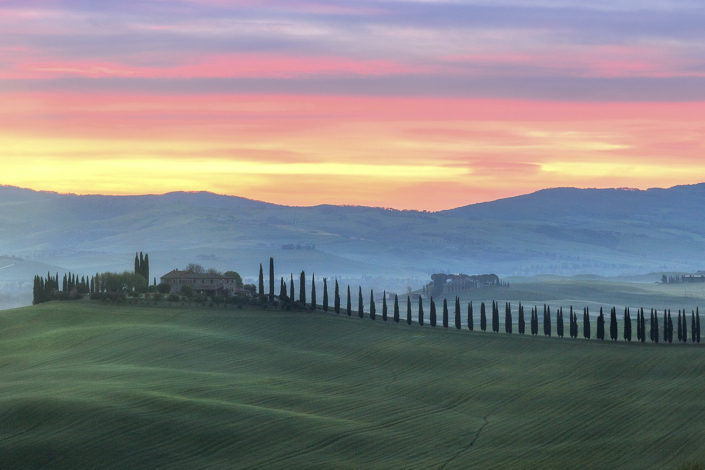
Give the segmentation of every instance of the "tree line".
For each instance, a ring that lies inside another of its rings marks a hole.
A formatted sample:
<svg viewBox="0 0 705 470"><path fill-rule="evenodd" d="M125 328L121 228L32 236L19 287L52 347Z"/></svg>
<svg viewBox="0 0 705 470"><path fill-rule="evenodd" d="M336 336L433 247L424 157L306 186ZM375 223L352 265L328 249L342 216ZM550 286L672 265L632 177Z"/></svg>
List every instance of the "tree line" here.
<svg viewBox="0 0 705 470"><path fill-rule="evenodd" d="M529 334L537 336L542 325L544 336L552 336L555 323L555 334L559 337L565 337L567 321L567 332L572 339L580 337L580 324L577 313L570 307L566 321L562 306L552 314L550 306L544 304L541 320L539 320L539 309L536 305L531 309L529 321ZM291 274L289 290L285 279L280 277L279 300L290 304L294 303L302 307L310 306L313 311L319 309L316 290L315 274L311 277L310 300L307 304L306 274L302 270L299 276L299 299L295 299L293 274ZM651 309L649 320L649 340L655 343L664 342L672 343L674 339L671 311L667 309L663 311L663 321L660 327L658 310ZM677 320L677 338L679 342L687 343L690 329L690 343L700 343L700 321L699 308L688 316L687 312L679 310ZM629 342L635 339L643 343L647 340L645 312L643 308L636 311L636 329L634 333L630 308L626 307L622 318L622 340ZM596 339L602 341L608 338L613 341L619 341L619 324L616 307L611 307L608 321L601 307L596 322ZM274 260L270 257L269 276L269 292L265 294L263 268L260 264L259 287L259 298L263 301L274 302ZM340 287L336 278L334 286L333 310L336 314L345 313L349 317L353 315L350 285L347 285L347 305L344 312L341 308ZM490 316L490 327L495 334L500 332L500 309L499 302L492 301ZM588 340L592 338L592 331L589 308L584 307L582 319L582 337ZM514 323L511 304L507 302L504 309L504 332L512 335ZM460 298L456 296L453 308L452 324L458 330L462 330ZM444 298L441 315L441 323L444 328L449 328L451 324L448 300ZM526 334L525 307L520 303L518 307L518 334ZM428 322L431 327L437 327L438 314L435 302L431 295ZM377 318L377 307L372 288L369 299L367 316L374 322ZM488 329L488 318L486 305L483 301L480 305L480 330L484 332ZM362 319L366 316L362 288L358 286L357 316ZM475 330L473 302L468 302L466 327L471 331ZM417 311L417 322L422 327L426 322L423 299L419 295ZM324 277L321 310L329 312L328 283ZM392 321L401 323L399 299L396 293L394 297ZM389 321L387 298L385 290L382 300L382 321ZM412 325L412 301L407 295L406 304L406 323Z"/></svg>

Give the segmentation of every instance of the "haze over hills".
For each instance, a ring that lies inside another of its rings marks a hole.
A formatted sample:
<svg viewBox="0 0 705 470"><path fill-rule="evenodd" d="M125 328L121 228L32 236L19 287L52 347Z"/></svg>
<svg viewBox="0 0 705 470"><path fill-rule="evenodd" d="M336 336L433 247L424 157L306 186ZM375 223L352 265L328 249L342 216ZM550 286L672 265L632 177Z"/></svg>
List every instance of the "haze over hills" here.
<svg viewBox="0 0 705 470"><path fill-rule="evenodd" d="M559 188L435 213L346 206L291 207L203 192L137 196L77 196L0 186L0 252L89 275L98 271L131 269L135 251L150 252L152 273L157 276L192 261L221 269L236 269L246 277L255 277L258 266L274 255L278 273L286 275L304 270L323 276L388 278L425 281L432 272L496 273L505 276L598 274L603 276L668 271L693 271L704 268L705 239L704 234L705 184L664 189L637 190ZM0 281L13 270L0 270Z"/></svg>

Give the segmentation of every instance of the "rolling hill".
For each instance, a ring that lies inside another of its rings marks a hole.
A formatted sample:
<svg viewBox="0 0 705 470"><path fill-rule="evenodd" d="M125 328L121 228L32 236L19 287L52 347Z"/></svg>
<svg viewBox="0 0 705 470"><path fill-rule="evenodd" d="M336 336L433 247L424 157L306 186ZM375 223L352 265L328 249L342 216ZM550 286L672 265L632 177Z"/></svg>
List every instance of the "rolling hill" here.
<svg viewBox="0 0 705 470"><path fill-rule="evenodd" d="M700 399L705 360L701 345L629 344L448 330L385 323L320 313L223 308L118 306L83 301L45 304L0 313L0 467L16 469L183 469L206 468L241 469L273 468L544 469L674 469L688 461L703 460L705 404Z"/></svg>
<svg viewBox="0 0 705 470"><path fill-rule="evenodd" d="M0 186L0 252L89 274L97 271L130 269L135 251L149 251L154 273L159 274L194 261L221 269L234 269L254 278L258 265L274 256L282 273L311 272L330 277L404 279L403 283L428 279L429 273L441 271L526 276L538 274L571 275L589 273L601 275L641 274L659 271L693 271L704 268L705 184L643 191L618 189L601 190L561 188L436 213L344 206L291 207L208 193L178 193L129 197L65 195ZM286 246L315 246L315 250L281 250Z"/></svg>

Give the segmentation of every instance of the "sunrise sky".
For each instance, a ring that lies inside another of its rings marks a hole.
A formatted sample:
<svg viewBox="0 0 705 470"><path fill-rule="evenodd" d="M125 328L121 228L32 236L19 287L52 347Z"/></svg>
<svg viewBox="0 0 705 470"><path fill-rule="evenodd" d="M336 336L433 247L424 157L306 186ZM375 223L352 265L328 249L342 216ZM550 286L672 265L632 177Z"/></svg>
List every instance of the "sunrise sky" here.
<svg viewBox="0 0 705 470"><path fill-rule="evenodd" d="M548 187L664 187L705 181L705 2L682 0L546 0L438 1L196 0L188 1L0 0L0 184L74 193L135 194L204 190L291 205L352 204L435 210L521 194Z"/></svg>

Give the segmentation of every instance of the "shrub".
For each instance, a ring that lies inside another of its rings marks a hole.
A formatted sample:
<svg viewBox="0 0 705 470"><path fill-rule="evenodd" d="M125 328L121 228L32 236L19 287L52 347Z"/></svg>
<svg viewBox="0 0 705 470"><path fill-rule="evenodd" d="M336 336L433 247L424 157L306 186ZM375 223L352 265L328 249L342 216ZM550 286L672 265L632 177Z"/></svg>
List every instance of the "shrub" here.
<svg viewBox="0 0 705 470"><path fill-rule="evenodd" d="M167 297L167 301L172 302L179 302L180 300L179 296L175 294L172 294Z"/></svg>
<svg viewBox="0 0 705 470"><path fill-rule="evenodd" d="M166 294L170 293L171 289L171 286L167 283L160 283L157 287L158 293L165 294Z"/></svg>
<svg viewBox="0 0 705 470"><path fill-rule="evenodd" d="M180 290L181 294L185 296L190 297L193 293L193 288L187 285L183 285Z"/></svg>
<svg viewBox="0 0 705 470"><path fill-rule="evenodd" d="M156 293L152 295L152 298L155 302L156 303L160 301L164 298L164 295L161 293Z"/></svg>

